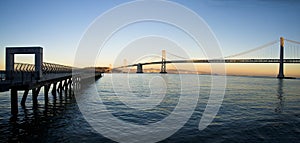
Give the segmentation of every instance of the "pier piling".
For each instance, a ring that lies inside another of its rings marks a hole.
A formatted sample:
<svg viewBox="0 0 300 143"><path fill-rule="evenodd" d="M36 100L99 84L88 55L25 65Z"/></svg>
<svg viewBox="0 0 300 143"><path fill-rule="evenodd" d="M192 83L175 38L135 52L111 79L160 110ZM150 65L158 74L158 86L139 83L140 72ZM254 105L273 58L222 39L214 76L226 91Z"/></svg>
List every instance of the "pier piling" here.
<svg viewBox="0 0 300 143"><path fill-rule="evenodd" d="M11 114L13 115L17 115L18 113L18 96L17 89L12 88L11 91Z"/></svg>
<svg viewBox="0 0 300 143"><path fill-rule="evenodd" d="M29 90L27 89L26 88L23 94L23 96L21 102L21 106L25 106L25 104L28 94Z"/></svg>

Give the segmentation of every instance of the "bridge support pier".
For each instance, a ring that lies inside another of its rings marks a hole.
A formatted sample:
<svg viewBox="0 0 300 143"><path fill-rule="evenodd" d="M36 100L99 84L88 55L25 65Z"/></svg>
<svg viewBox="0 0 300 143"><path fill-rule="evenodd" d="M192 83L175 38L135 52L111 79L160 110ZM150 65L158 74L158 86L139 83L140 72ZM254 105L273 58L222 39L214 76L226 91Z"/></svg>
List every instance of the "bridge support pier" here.
<svg viewBox="0 0 300 143"><path fill-rule="evenodd" d="M71 79L66 79L64 84L65 90L65 97L67 97L68 91L69 90L68 87Z"/></svg>
<svg viewBox="0 0 300 143"><path fill-rule="evenodd" d="M32 89L32 96L33 106L36 107L37 107L37 103L38 103L37 97L38 97L41 87L36 88Z"/></svg>
<svg viewBox="0 0 300 143"><path fill-rule="evenodd" d="M279 69L279 73L277 77L277 78L282 79L284 78L284 38L282 37L280 37L280 58Z"/></svg>
<svg viewBox="0 0 300 143"><path fill-rule="evenodd" d="M58 86L58 90L57 88L60 98L62 97L62 93L63 83L62 85L63 80L61 80Z"/></svg>
<svg viewBox="0 0 300 143"><path fill-rule="evenodd" d="M138 63L140 64L137 64L137 72L135 73L143 73L143 69L142 64Z"/></svg>
<svg viewBox="0 0 300 143"><path fill-rule="evenodd" d="M54 97L55 99L56 97L56 88L57 82L54 82L53 85L52 90L52 94Z"/></svg>
<svg viewBox="0 0 300 143"><path fill-rule="evenodd" d="M51 84L49 85L45 85L44 88L44 92L45 106L48 101L48 95L50 88Z"/></svg>
<svg viewBox="0 0 300 143"><path fill-rule="evenodd" d="M68 83L69 85L69 95L71 98L72 90L72 78L70 78Z"/></svg>
<svg viewBox="0 0 300 143"><path fill-rule="evenodd" d="M73 88L73 90L79 90L80 88L80 83L79 85L80 81L80 77L77 76L77 77L72 78Z"/></svg>
<svg viewBox="0 0 300 143"><path fill-rule="evenodd" d="M23 94L23 96L21 102L21 106L25 106L25 103L28 95L29 89L26 89Z"/></svg>
<svg viewBox="0 0 300 143"><path fill-rule="evenodd" d="M18 114L18 96L17 89L12 88L11 91L11 113L13 116Z"/></svg>
<svg viewBox="0 0 300 143"><path fill-rule="evenodd" d="M67 92L68 88L68 80L67 78L64 82L64 88Z"/></svg>

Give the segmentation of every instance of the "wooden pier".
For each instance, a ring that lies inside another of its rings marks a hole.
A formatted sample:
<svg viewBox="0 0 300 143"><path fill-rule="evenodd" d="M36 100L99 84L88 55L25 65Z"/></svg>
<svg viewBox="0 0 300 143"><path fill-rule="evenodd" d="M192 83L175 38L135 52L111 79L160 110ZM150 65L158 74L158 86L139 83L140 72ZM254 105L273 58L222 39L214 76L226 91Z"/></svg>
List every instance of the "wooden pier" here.
<svg viewBox="0 0 300 143"><path fill-rule="evenodd" d="M42 87L44 90L45 102L47 102L50 90L52 94L55 98L58 92L61 96L63 91L71 93L75 90L80 89L81 84L86 84L86 81L94 81L102 77L104 71L98 71L93 68L76 68L68 66L51 63L47 63L43 62L43 49L40 47L7 47L6 50L6 71L0 71L0 92L6 92L10 90L11 102L11 115L18 115L18 91L24 91L20 104L25 107L27 97L29 92L32 91L32 100L33 106L36 106L38 102L38 96ZM35 54L35 64L17 63L14 62L14 54Z"/></svg>

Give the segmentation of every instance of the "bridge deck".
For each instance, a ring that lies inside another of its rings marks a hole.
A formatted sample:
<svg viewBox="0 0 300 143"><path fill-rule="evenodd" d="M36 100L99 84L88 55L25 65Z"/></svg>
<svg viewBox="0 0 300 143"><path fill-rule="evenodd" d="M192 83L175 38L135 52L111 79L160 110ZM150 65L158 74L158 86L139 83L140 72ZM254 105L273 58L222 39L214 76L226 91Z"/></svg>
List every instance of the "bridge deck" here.
<svg viewBox="0 0 300 143"><path fill-rule="evenodd" d="M42 78L38 80L34 79L34 78L30 72L23 72L25 73L21 73L15 74L15 75L13 80L4 80L4 78L1 78L0 83L0 92L8 91L8 90L12 88L16 88L19 90L23 90L36 88L44 85L48 85L54 83L67 79L78 76L83 77L80 79L86 79L92 77L101 77L102 75L102 73L96 73L93 76L89 74L84 74L76 73L78 74L66 73L56 73L44 74ZM0 72L3 76L4 71Z"/></svg>
<svg viewBox="0 0 300 143"><path fill-rule="evenodd" d="M206 59L196 59L192 60L181 60L165 61L167 64L170 63L278 63L281 61L278 59L221 59L223 60L218 59L214 59L210 60ZM300 59L284 59L284 63L300 63ZM138 64L144 65L158 64L162 64L161 60L156 62L154 62L140 63ZM128 65L128 67L135 66L139 65L137 64L132 64L134 65Z"/></svg>

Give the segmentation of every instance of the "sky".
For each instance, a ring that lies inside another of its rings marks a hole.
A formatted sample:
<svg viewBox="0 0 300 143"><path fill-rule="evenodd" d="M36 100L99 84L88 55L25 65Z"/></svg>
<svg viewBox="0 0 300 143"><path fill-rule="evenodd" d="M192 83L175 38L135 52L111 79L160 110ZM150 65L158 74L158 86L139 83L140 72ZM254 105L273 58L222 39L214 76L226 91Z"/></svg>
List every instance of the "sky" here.
<svg viewBox="0 0 300 143"><path fill-rule="evenodd" d="M43 1L35 0L1 0L0 5L0 69L4 69L5 59L5 47L10 46L42 46L44 50L44 61L69 65L73 65L76 52L79 43L84 34L92 23L100 16L104 14L109 10L130 1L120 0L114 0L108 1L96 0L82 1L76 0L72 1L66 0L48 0ZM300 9L300 1L294 0L288 0L284 1L276 0L246 0L242 1L236 0L174 0L173 2L180 4L196 13L205 21L212 31L220 44L223 55L227 56L252 49L272 41L277 40L282 36L290 40L300 41L300 21L299 17ZM100 66L108 66L111 64L120 64L124 57L119 57L125 49L133 45L146 48L147 46L139 44L141 41L145 41L150 38L161 37L161 46L164 41L175 48L171 52L177 55L181 55L192 58L202 58L204 54L198 49L194 41L189 40L188 36L177 28L171 25L157 22L146 21L144 22L127 25L110 38L100 53L96 64ZM252 70L245 71L245 65L235 65L229 64L228 70L231 74L266 75L272 75L277 74L277 65L260 65L250 64ZM143 57L145 61L150 55L159 57L161 53L158 46L155 52L153 50L146 56L138 57L139 52L127 55L129 63L136 62L138 58ZM286 65L288 74L299 76L299 65ZM33 62L33 56L18 55L15 61L20 62L25 61ZM187 54L181 54L182 50L176 50L176 46L184 49ZM136 59L129 59L136 56ZM175 16L180 13L174 13ZM151 44L148 40L148 45Z"/></svg>

